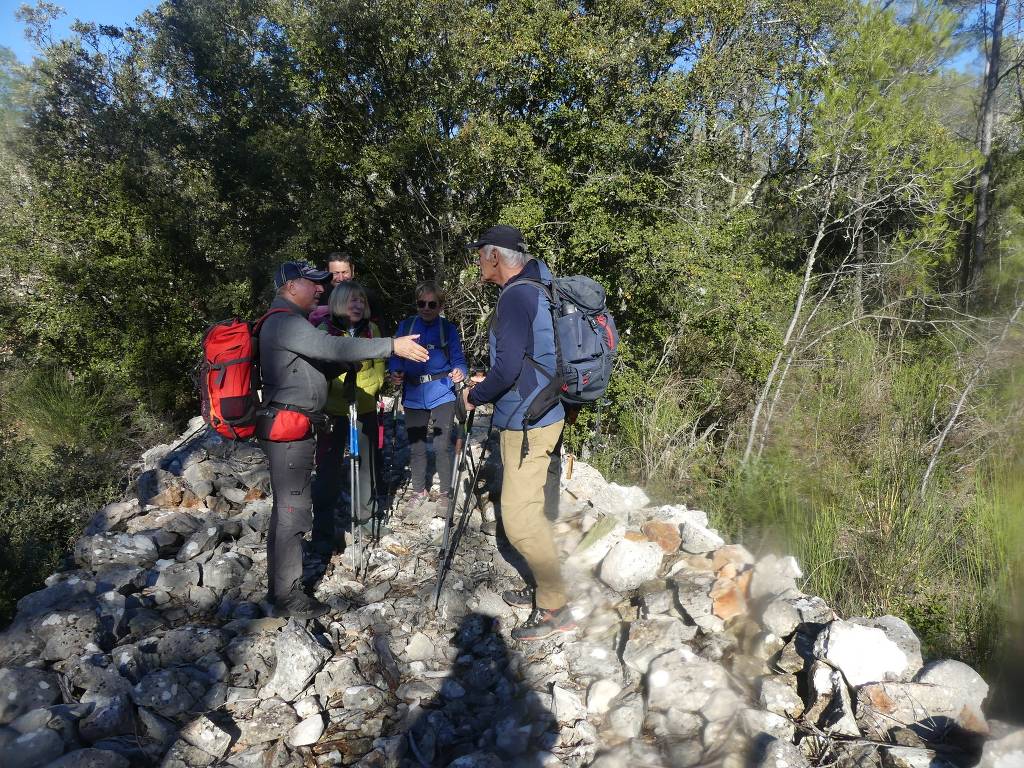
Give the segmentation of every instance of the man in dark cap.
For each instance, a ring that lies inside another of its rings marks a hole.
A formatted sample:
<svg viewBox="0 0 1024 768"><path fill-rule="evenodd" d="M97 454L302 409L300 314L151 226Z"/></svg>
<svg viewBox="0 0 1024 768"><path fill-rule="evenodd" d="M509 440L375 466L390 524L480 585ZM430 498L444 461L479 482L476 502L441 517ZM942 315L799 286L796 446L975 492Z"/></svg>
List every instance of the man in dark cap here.
<svg viewBox="0 0 1024 768"><path fill-rule="evenodd" d="M277 295L259 332L260 366L264 404L257 418L257 438L269 461L274 500L268 537L268 597L276 615L306 619L324 615L329 607L302 591L302 540L312 525L311 477L314 465L316 431L328 422L322 413L327 399L328 383L349 363L394 355L421 363L428 358L428 351L416 342L417 336L372 339L331 336L311 325L306 318L315 307L330 275L304 262L289 261L279 265L274 276Z"/></svg>
<svg viewBox="0 0 1024 768"><path fill-rule="evenodd" d="M575 620L570 610L551 524L545 515L545 486L550 468L559 451L565 415L557 387L550 384L556 378L557 354L550 303L543 286L551 286L553 277L544 263L529 256L521 231L511 226L496 225L468 247L477 249L482 280L502 287L489 333L490 370L473 388L462 390L467 409L494 402L492 422L499 430L503 471L501 510L503 528L510 542L527 562L534 583L524 589L507 591L502 597L511 605L535 608L528 620L511 633L518 640L537 640L575 629Z"/></svg>

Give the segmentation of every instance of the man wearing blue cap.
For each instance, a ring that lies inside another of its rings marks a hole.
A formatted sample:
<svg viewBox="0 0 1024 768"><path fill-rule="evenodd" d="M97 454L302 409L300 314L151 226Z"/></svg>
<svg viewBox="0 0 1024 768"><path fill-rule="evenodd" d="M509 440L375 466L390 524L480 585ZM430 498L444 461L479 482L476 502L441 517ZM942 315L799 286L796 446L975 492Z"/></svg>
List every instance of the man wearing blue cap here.
<svg viewBox="0 0 1024 768"><path fill-rule="evenodd" d="M462 393L467 409L486 403L494 403L492 422L499 430L503 473L501 498L501 520L506 536L527 563L534 583L523 589L506 591L501 597L512 606L535 608L528 620L511 632L516 640L537 640L574 630L577 625L570 609L550 521L545 517L545 486L557 495L557 484L551 489L547 474L558 461L565 416L556 381L557 352L551 306L543 287L551 285L553 277L544 263L529 256L521 231L511 226L497 224L468 246L478 251L481 279L501 287L489 334L490 368L485 378Z"/></svg>
<svg viewBox="0 0 1024 768"><path fill-rule="evenodd" d="M324 615L329 607L304 592L301 587L302 561L302 540L312 525L311 477L314 466L316 431L327 423L322 411L327 401L328 380L335 377L351 362L395 356L422 362L428 358L428 351L416 342L417 336L370 339L325 335L306 319L317 304L331 273L319 270L304 262L287 261L279 266L274 276L277 293L259 333L260 366L264 404L257 416L257 439L268 457L274 501L268 535L268 597L276 615L306 619Z"/></svg>

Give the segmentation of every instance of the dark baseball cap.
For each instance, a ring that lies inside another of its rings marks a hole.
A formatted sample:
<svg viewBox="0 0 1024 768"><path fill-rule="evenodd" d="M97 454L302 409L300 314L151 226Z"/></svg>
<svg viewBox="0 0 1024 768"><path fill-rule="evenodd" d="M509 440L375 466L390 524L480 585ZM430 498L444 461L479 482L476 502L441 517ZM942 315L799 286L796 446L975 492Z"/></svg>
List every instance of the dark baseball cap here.
<svg viewBox="0 0 1024 768"><path fill-rule="evenodd" d="M527 253L527 246L520 230L511 226L498 224L492 227L483 233L477 241L467 244L469 249L478 249L486 245L494 245L523 253Z"/></svg>
<svg viewBox="0 0 1024 768"><path fill-rule="evenodd" d="M301 278L305 278L315 282L322 282L330 278L330 272L319 270L306 262L290 261L281 264L277 269L274 276L275 287L279 289L288 281Z"/></svg>

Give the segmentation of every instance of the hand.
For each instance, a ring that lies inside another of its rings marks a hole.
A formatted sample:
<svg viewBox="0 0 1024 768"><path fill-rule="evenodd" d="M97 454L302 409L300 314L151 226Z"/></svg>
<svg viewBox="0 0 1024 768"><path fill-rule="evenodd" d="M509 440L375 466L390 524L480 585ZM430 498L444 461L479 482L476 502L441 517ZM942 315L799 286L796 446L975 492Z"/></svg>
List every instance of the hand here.
<svg viewBox="0 0 1024 768"><path fill-rule="evenodd" d="M428 350L415 341L419 338L419 334L395 338L393 344L393 351L395 355L416 362L426 362L429 358Z"/></svg>
<svg viewBox="0 0 1024 768"><path fill-rule="evenodd" d="M395 386L402 386L404 379L404 372L398 371L393 371L390 375L390 379L391 383Z"/></svg>
<svg viewBox="0 0 1024 768"><path fill-rule="evenodd" d="M453 383L458 383L464 380L465 375L461 369L455 368L448 374Z"/></svg>
<svg viewBox="0 0 1024 768"><path fill-rule="evenodd" d="M482 371L477 371L472 375L471 380L472 384L476 384L482 382L486 378L486 374Z"/></svg>
<svg viewBox="0 0 1024 768"><path fill-rule="evenodd" d="M463 387L458 396L462 398L465 408L467 412L474 410L476 406L469 401L469 395L471 387L467 386Z"/></svg>

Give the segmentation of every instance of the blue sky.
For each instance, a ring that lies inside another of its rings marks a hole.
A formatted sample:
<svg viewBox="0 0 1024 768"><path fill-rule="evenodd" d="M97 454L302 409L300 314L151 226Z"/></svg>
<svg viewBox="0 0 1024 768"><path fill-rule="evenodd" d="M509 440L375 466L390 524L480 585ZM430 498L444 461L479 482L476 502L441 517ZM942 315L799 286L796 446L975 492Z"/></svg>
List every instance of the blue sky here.
<svg viewBox="0 0 1024 768"><path fill-rule="evenodd" d="M130 22L145 9L157 7L158 0L63 0L52 0L58 5L64 8L68 13L54 24L54 33L57 38L67 36L70 24L76 19L119 26ZM0 45L11 48L23 63L29 63L34 53L32 46L24 37L24 25L15 19L15 12L26 0L0 0Z"/></svg>

